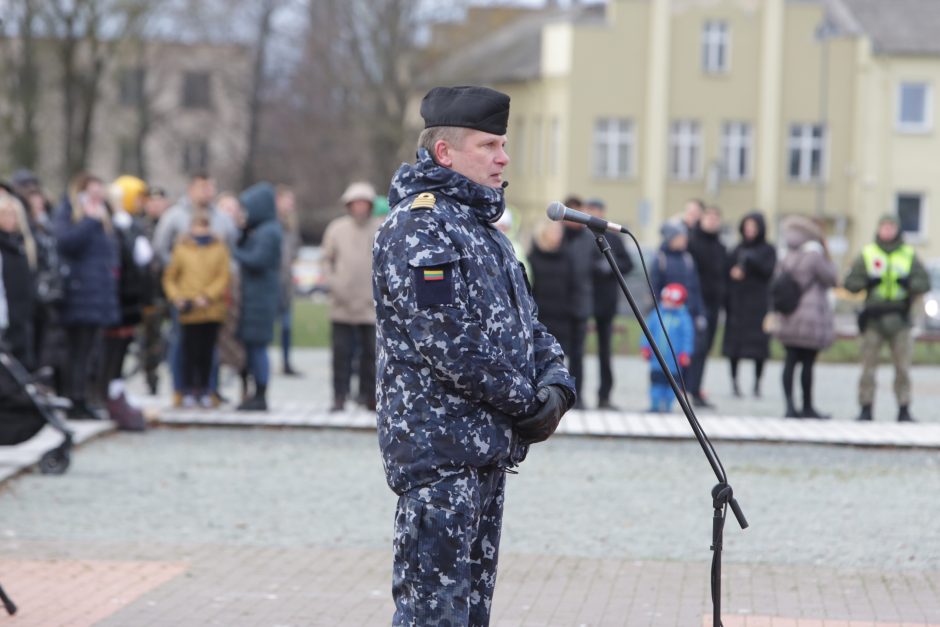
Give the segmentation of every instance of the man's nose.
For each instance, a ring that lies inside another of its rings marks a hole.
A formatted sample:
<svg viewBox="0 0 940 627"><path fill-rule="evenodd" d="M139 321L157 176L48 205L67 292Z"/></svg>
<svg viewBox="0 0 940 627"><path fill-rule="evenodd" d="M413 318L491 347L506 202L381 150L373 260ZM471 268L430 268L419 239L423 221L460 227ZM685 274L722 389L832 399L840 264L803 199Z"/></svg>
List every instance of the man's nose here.
<svg viewBox="0 0 940 627"><path fill-rule="evenodd" d="M500 148L499 152L496 158L496 162L504 166L510 162L510 158L508 154L504 148Z"/></svg>

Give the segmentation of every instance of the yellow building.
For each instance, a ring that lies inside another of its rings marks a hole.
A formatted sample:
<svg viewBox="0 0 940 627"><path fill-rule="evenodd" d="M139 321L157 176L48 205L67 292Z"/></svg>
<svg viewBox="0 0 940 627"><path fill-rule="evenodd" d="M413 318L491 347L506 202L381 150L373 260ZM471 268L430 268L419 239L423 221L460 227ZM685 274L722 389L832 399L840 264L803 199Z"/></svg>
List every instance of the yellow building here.
<svg viewBox="0 0 940 627"><path fill-rule="evenodd" d="M606 200L611 219L629 224L646 243L655 244L661 222L677 214L688 198L699 197L722 206L729 224L756 207L767 214L771 226L790 212L817 215L829 224L833 251L838 257L853 253L872 238L879 214L898 212L910 239L925 258L940 257L940 221L929 216L940 200L940 137L934 127L937 114L936 86L940 85L940 39L934 31L940 20L940 1L931 0L611 0L607 3L525 16L456 53L438 68L438 81L485 83L507 92L513 98L509 132L509 203L522 209L529 224L543 214L546 206L570 193Z"/></svg>

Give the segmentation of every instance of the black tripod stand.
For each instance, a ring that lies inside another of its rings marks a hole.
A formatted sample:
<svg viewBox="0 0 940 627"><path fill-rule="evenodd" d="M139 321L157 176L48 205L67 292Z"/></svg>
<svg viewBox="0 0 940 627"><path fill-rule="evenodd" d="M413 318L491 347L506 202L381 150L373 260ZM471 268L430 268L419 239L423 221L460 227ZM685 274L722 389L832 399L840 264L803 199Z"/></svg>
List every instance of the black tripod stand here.
<svg viewBox="0 0 940 627"><path fill-rule="evenodd" d="M0 585L0 600L10 616L16 613L17 609L16 605L12 601L6 594Z"/></svg>
<svg viewBox="0 0 940 627"><path fill-rule="evenodd" d="M597 246L607 259L651 348L669 383L708 461L718 480L711 492L712 502L714 511L712 528L713 534L711 549L713 553L711 577L711 590L713 606L713 627L721 627L721 557L723 533L726 512L729 504L741 529L747 528L748 524L735 498L724 469L714 449L690 407L683 391L676 382L647 325L618 267L604 233L609 228L606 222L586 225L594 232ZM646 274L646 265L641 253L640 260ZM639 251L639 245L631 233L627 232L637 245Z"/></svg>

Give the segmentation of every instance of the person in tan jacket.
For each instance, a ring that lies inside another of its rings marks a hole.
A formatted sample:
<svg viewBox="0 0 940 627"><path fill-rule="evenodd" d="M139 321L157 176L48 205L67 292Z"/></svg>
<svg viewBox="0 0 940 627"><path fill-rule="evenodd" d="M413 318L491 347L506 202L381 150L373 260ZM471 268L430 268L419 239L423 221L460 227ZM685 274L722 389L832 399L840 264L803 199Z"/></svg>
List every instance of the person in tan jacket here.
<svg viewBox="0 0 940 627"><path fill-rule="evenodd" d="M166 296L177 308L181 327L183 359L183 407L194 407L197 402L206 409L213 406L209 385L209 379L219 328L226 315L225 295L230 279L230 259L227 247L210 229L210 217L208 212L197 212L192 218L190 231L179 238L173 249L170 262L164 273L162 282Z"/></svg>
<svg viewBox="0 0 940 627"><path fill-rule="evenodd" d="M367 182L353 182L341 196L348 214L335 219L327 226L322 243L322 257L323 271L329 288L332 347L333 391L334 395L332 411L342 411L349 396L354 347L359 348L359 401L370 410L375 410L375 313L372 290L372 249L379 222L372 214L375 197L374 187Z"/></svg>

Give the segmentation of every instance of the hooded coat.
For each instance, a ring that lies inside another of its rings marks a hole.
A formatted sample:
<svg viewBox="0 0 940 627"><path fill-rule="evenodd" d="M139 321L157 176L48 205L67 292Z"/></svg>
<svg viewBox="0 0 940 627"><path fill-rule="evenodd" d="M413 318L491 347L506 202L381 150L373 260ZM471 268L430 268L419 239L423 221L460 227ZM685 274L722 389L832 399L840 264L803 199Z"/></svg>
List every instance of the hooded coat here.
<svg viewBox="0 0 940 627"><path fill-rule="evenodd" d="M245 230L239 243L231 254L240 266L241 289L240 316L237 337L246 344L270 344L273 339L273 326L278 313L282 236L281 226L277 218L274 187L270 184L262 182L255 185L242 192L239 199L247 214Z"/></svg>
<svg viewBox="0 0 940 627"><path fill-rule="evenodd" d="M835 337L833 309L828 298L828 290L837 284L837 268L827 255L823 246L823 234L815 222L805 216L793 216L784 222L782 231L787 250L786 254L779 264L779 271L787 271L800 286L802 291L797 309L788 315L782 315L775 336L784 346L822 350L831 345Z"/></svg>
<svg viewBox="0 0 940 627"><path fill-rule="evenodd" d="M84 216L77 221L72 220L73 209L70 201L66 198L58 210L55 220L55 233L62 262L67 269L66 294L62 309L61 321L63 325L86 325L104 327L118 324L120 320L120 309L118 299L118 277L120 270L120 260L116 241L112 233L107 232L104 222Z"/></svg>
<svg viewBox="0 0 940 627"><path fill-rule="evenodd" d="M540 405L535 395L539 387L555 384L566 388L570 403L574 400L574 382L566 369L562 349L536 317L536 306L526 286L522 268L507 237L492 225L505 210L503 191L479 184L454 171L436 164L425 149L420 149L416 165L403 164L393 178L388 200L395 207L379 230L373 250L373 289L377 318L377 428L388 484L398 494L433 482L466 467L510 467L521 461L528 450L512 429L514 419L533 414Z"/></svg>
<svg viewBox="0 0 940 627"><path fill-rule="evenodd" d="M753 212L744 216L739 225L741 241L729 255L729 268L738 265L744 270L745 276L741 281L729 279L727 286L726 321L722 349L722 353L725 357L744 359L767 359L769 355L769 336L763 331L763 321L769 309L769 288L776 264L776 251L766 240L766 223L762 214ZM752 218L758 226L758 234L753 240L746 240L744 236L744 223Z"/></svg>
<svg viewBox="0 0 940 627"><path fill-rule="evenodd" d="M8 306L8 327L4 336L13 355L28 368L32 368L34 364L33 345L33 322L35 298L34 274L29 264L21 234L0 231L0 257L2 261L0 272Z"/></svg>

